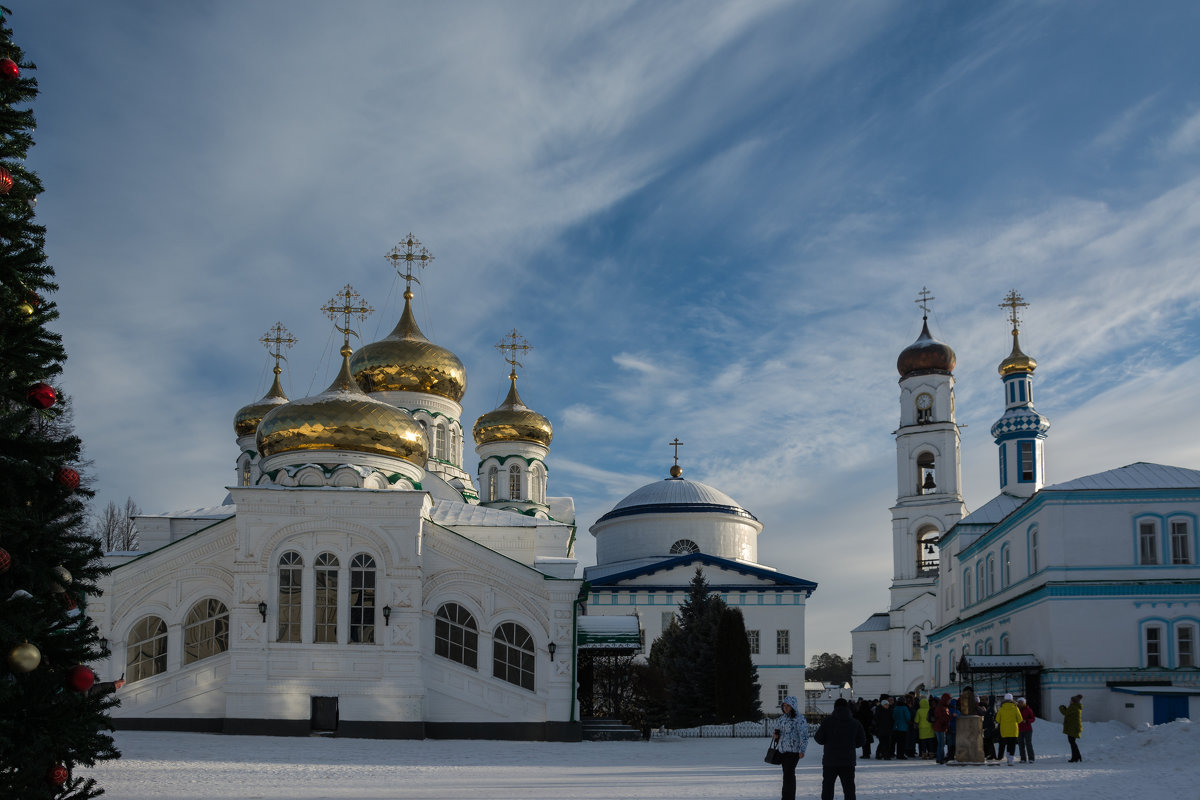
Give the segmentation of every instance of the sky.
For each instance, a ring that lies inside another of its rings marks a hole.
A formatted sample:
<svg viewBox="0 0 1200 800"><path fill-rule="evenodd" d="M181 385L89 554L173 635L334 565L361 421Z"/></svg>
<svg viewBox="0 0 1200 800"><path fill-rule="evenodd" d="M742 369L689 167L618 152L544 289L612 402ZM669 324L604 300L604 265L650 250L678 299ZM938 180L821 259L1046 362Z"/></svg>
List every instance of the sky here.
<svg viewBox="0 0 1200 800"><path fill-rule="evenodd" d="M166 732L122 731L115 738L124 757L75 774L95 778L110 796L124 800L331 800L338 798L393 800L456 800L478 796L524 800L690 800L770 797L780 789L780 768L762 762L767 738L656 738L649 742L538 743L491 741L396 741L309 737L254 737ZM1170 798L1195 797L1196 724L1185 720L1133 731L1119 722L1085 722L1079 745L1085 761L1068 764L1069 748L1058 724L1040 719L1033 727L1034 763L940 766L928 761L859 761L854 777L860 796L956 800L963 797L1053 797L1059 800L1127 800L1131 797ZM811 740L797 768L797 797L820 796L822 747Z"/></svg>
<svg viewBox="0 0 1200 800"><path fill-rule="evenodd" d="M524 401L553 421L549 495L575 497L581 562L595 562L589 526L629 492L667 475L676 436L685 477L722 489L764 522L758 560L819 584L806 610L806 653L850 653L849 630L888 605L899 399L895 358L921 331L918 292L929 287L931 332L954 348L965 504L975 510L999 491L991 425L1004 409L997 367L1012 345L1002 299L1014 288L1025 298L1020 343L1037 361L1036 406L1053 424L1045 447L1049 484L1141 461L1200 469L1196 423L1200 292L1200 6L1187 2L599 2L413 3L214 0L205 4L10 0L15 41L38 67L37 136L29 161L46 186L36 210L61 287L54 297L69 357L63 380L85 448L96 510L130 497L150 514L219 504L235 476L234 412L267 392L273 363L258 340L278 320L296 336L282 379L289 398L319 393L333 378L340 339L319 309L348 282L376 309L361 329L365 342L383 338L400 318L403 284L383 256L411 231L436 257L416 288L415 313L426 336L460 356L468 371L463 427L504 400L508 366L494 346L513 327L530 342L518 385Z"/></svg>

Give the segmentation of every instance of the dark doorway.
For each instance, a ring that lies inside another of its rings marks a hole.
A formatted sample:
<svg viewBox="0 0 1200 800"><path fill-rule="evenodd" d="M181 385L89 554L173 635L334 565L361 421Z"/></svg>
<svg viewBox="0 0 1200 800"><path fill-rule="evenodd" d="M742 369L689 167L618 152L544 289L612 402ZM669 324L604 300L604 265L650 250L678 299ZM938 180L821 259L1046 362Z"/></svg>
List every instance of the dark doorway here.
<svg viewBox="0 0 1200 800"><path fill-rule="evenodd" d="M326 697L312 696L311 701L311 730L315 732L331 732L337 730L339 718L338 705L338 696Z"/></svg>

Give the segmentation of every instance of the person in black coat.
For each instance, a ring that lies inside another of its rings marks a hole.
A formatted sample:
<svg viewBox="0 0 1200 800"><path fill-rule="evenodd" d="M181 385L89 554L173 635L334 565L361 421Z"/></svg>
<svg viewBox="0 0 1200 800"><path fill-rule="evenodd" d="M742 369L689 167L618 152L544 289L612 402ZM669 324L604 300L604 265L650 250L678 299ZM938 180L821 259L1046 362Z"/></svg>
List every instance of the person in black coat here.
<svg viewBox="0 0 1200 800"><path fill-rule="evenodd" d="M874 714L871 703L860 697L858 701L855 716L864 729L865 737L862 747L862 759L869 759L871 756L872 730Z"/></svg>
<svg viewBox="0 0 1200 800"><path fill-rule="evenodd" d="M877 740L877 746L875 756L875 760L892 760L892 731L893 719L891 706L887 695L883 695L875 709L874 727Z"/></svg>
<svg viewBox="0 0 1200 800"><path fill-rule="evenodd" d="M842 790L846 800L855 800L855 770L858 748L862 746L866 738L863 726L851 715L848 702L842 697L835 702L831 715L823 721L814 736L814 740L823 746L823 777L821 799L833 800L835 779L840 779Z"/></svg>

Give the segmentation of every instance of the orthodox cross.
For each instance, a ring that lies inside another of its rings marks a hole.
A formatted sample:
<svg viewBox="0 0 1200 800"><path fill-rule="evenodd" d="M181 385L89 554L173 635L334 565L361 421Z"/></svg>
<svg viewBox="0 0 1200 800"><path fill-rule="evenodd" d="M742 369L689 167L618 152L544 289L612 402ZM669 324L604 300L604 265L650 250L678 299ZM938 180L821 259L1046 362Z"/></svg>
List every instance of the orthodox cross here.
<svg viewBox="0 0 1200 800"><path fill-rule="evenodd" d="M345 336L345 346L349 347L349 339L350 335L359 336L351 327L351 317L358 317L360 321L364 320L373 310L351 286L349 283L320 309L334 322L335 328ZM343 324L338 324L340 316Z"/></svg>
<svg viewBox="0 0 1200 800"><path fill-rule="evenodd" d="M298 340L283 326L281 322L277 322L259 341L263 343L275 360L274 372L278 375L281 371L279 364L280 360L286 360L286 356L282 354L282 349L290 349Z"/></svg>
<svg viewBox="0 0 1200 800"><path fill-rule="evenodd" d="M679 441L676 436L671 443L667 443L674 448L674 465L678 467L678 447L683 445L683 443Z"/></svg>
<svg viewBox="0 0 1200 800"><path fill-rule="evenodd" d="M414 266L423 269L435 257L410 233L407 237L394 247L385 257L406 281L406 294L411 293L411 282L421 283L413 271Z"/></svg>
<svg viewBox="0 0 1200 800"><path fill-rule="evenodd" d="M1009 309L1009 314L1010 320L1013 326L1013 334L1017 333L1020 320L1018 309L1030 305L1018 293L1014 288L1006 297L999 307Z"/></svg>
<svg viewBox="0 0 1200 800"><path fill-rule="evenodd" d="M928 314L928 301L935 299L926 287L923 287L919 294L919 298L914 301L922 307L923 311L923 319L927 320Z"/></svg>
<svg viewBox="0 0 1200 800"><path fill-rule="evenodd" d="M516 367L523 366L517 357L517 353L524 353L534 348L514 328L507 334L494 346L504 354L505 361L512 366L511 377L516 377Z"/></svg>

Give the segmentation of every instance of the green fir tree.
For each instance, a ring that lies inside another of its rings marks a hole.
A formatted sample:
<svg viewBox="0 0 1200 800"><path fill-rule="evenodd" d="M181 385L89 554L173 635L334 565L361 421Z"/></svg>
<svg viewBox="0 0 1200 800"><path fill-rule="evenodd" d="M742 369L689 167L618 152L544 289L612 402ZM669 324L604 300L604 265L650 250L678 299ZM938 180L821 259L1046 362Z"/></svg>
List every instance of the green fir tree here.
<svg viewBox="0 0 1200 800"><path fill-rule="evenodd" d="M716 720L721 723L733 723L761 718L760 686L757 680L757 671L753 663L743 616L740 609L725 607L719 618L716 639Z"/></svg>
<svg viewBox="0 0 1200 800"><path fill-rule="evenodd" d="M43 249L45 229L34 222L34 206L43 186L25 162L36 128L31 103L38 96L33 64L25 61L5 21L0 19L0 222L0 549L0 770L0 799L91 798L104 793L92 778L76 773L76 768L119 756L107 731L113 730L107 710L117 701L90 686L95 677L87 665L108 655L107 648L85 610L85 596L97 594L96 581L103 573L100 547L87 533L85 501L91 492L78 485L82 442L72 434L58 382L66 355L60 336L49 327L59 316L51 296L57 288Z"/></svg>

